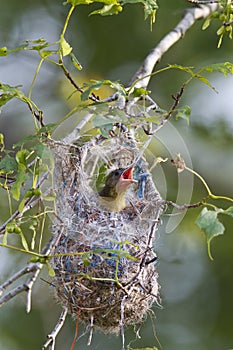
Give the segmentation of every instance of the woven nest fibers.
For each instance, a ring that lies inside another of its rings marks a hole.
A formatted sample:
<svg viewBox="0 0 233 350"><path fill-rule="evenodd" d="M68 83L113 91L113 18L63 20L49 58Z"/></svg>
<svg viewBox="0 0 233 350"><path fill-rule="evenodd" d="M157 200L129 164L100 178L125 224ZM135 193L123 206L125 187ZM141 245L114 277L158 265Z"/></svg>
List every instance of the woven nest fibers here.
<svg viewBox="0 0 233 350"><path fill-rule="evenodd" d="M69 313L76 319L87 322L107 333L118 333L123 326L142 322L153 303L159 301L159 286L157 280L156 263L156 255L153 250L153 242L162 208L161 199L149 175L147 176L142 188L140 181L136 184L131 185L126 196L127 207L119 212L110 212L101 208L96 188L103 164L110 164L115 168L128 166L136 156L138 151L136 146L126 138L118 136L106 141L93 141L80 147L70 149L66 146L54 147L55 161L55 186L57 197L57 215L59 219L54 225L54 235L60 234L60 240L55 252L52 264L56 274L53 283L57 300L68 309ZM140 165L135 166L135 177L147 171L145 162L141 160Z"/></svg>

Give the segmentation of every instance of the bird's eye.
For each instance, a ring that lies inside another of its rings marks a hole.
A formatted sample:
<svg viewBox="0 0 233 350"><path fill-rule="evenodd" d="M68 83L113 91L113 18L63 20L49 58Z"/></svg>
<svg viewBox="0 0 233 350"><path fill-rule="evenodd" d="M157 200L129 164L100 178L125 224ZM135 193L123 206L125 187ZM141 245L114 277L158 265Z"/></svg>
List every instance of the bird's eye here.
<svg viewBox="0 0 233 350"><path fill-rule="evenodd" d="M119 176L120 175L120 171L118 170L115 171L115 176Z"/></svg>

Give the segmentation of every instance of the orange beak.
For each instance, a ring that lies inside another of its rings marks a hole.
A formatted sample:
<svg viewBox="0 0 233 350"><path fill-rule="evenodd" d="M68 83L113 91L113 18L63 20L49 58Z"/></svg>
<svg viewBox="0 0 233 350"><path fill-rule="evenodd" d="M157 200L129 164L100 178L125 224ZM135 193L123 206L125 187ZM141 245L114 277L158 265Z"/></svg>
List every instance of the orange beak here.
<svg viewBox="0 0 233 350"><path fill-rule="evenodd" d="M133 171L134 167L132 166L130 167L125 169L122 174L120 178L120 180L127 180L131 182L132 184L132 182L136 182L133 178Z"/></svg>
<svg viewBox="0 0 233 350"><path fill-rule="evenodd" d="M130 167L125 169L121 175L116 186L116 189L118 194L124 192L126 192L127 189L130 184L137 182L137 181L133 179L133 171L134 167L132 166Z"/></svg>

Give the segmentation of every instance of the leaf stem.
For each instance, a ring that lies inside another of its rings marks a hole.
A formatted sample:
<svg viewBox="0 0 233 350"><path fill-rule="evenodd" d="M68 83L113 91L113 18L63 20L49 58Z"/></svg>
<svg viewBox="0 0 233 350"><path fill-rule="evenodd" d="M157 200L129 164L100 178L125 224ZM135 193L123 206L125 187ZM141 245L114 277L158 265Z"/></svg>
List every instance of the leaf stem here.
<svg viewBox="0 0 233 350"><path fill-rule="evenodd" d="M61 34L61 36L64 36L67 29L68 24L73 11L74 11L75 7L75 5L72 5L69 11L64 24Z"/></svg>
<svg viewBox="0 0 233 350"><path fill-rule="evenodd" d="M207 191L208 195L208 197L212 198L213 199L221 199L233 202L233 199L226 196L218 196L213 194L210 189L206 182L202 176L192 169L186 166L185 165L185 169L192 173L199 178L205 187Z"/></svg>

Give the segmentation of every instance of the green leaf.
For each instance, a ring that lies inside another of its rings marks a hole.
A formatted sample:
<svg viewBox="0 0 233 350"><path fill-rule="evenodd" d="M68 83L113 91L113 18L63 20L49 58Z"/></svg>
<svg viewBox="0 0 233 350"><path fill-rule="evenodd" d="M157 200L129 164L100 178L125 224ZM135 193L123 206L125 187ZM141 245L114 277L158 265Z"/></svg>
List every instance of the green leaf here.
<svg viewBox="0 0 233 350"><path fill-rule="evenodd" d="M208 28L210 24L211 20L211 17L207 17L202 26L202 30L204 30Z"/></svg>
<svg viewBox="0 0 233 350"><path fill-rule="evenodd" d="M6 226L6 232L8 233L12 233L19 234L21 238L21 242L25 250L29 250L28 247L27 242L20 227L13 221L9 223ZM6 245L6 240L7 236L6 235L4 241L5 243Z"/></svg>
<svg viewBox="0 0 233 350"><path fill-rule="evenodd" d="M181 118L187 121L188 126L190 121L191 110L190 106L184 106L176 110L176 115L175 117L177 121L180 117Z"/></svg>
<svg viewBox="0 0 233 350"><path fill-rule="evenodd" d="M22 231L19 233L21 238L21 242L25 250L29 251L29 248L25 237L24 236Z"/></svg>
<svg viewBox="0 0 233 350"><path fill-rule="evenodd" d="M14 172L17 168L18 167L15 158L8 155L6 155L0 162L0 169L4 169L5 171L5 173L9 173Z"/></svg>
<svg viewBox="0 0 233 350"><path fill-rule="evenodd" d="M21 187L29 177L28 174L25 173L25 167L21 167L16 175L16 180L11 189L11 192L14 199L18 201L20 197L20 189Z"/></svg>
<svg viewBox="0 0 233 350"><path fill-rule="evenodd" d="M55 201L56 197L56 194L54 193L50 193L49 195L45 196L42 195L42 199L49 202L54 201Z"/></svg>
<svg viewBox="0 0 233 350"><path fill-rule="evenodd" d="M48 269L48 272L50 277L55 277L55 271L54 270L48 261L46 261L46 265Z"/></svg>
<svg viewBox="0 0 233 350"><path fill-rule="evenodd" d="M135 87L133 91L133 97L140 97L146 95L147 95L151 92L143 88L137 88Z"/></svg>
<svg viewBox="0 0 233 350"><path fill-rule="evenodd" d="M68 3L70 3L74 6L80 5L82 4L87 5L93 2L93 0L67 0L65 4Z"/></svg>
<svg viewBox="0 0 233 350"><path fill-rule="evenodd" d="M75 55L71 52L70 54L71 60L75 68L78 68L76 69L80 70L82 69L82 65L80 63L77 59Z"/></svg>
<svg viewBox="0 0 233 350"><path fill-rule="evenodd" d="M13 149L20 147L21 147L26 143L30 141L33 141L38 139L38 135L36 134L32 135L29 135L25 137L19 141L17 143L13 144Z"/></svg>
<svg viewBox="0 0 233 350"><path fill-rule="evenodd" d="M36 188L37 189L33 189L27 190L22 199L20 203L18 208L19 212L22 212L24 208L25 202L26 199L29 198L33 197L33 196L37 197L41 195L42 193L40 189Z"/></svg>
<svg viewBox="0 0 233 350"><path fill-rule="evenodd" d="M221 214L225 214L229 216L233 217L233 206L230 207L225 210L221 211Z"/></svg>
<svg viewBox="0 0 233 350"><path fill-rule="evenodd" d="M208 254L211 260L213 260L213 258L210 251L210 243L213 238L219 235L223 234L225 229L223 225L218 219L217 217L218 213L219 212L211 210L213 211L208 210L205 206L201 212L196 221L196 223L201 230L205 233L207 241L208 250Z"/></svg>
<svg viewBox="0 0 233 350"><path fill-rule="evenodd" d="M227 76L229 74L233 74L233 64L229 62L223 62L225 63L221 63L213 64L209 66L202 68L208 72L218 72L224 74L224 76Z"/></svg>
<svg viewBox="0 0 233 350"><path fill-rule="evenodd" d="M144 15L145 19L147 19L149 15L150 16L154 18L156 12L158 8L157 1L155 0L122 0L122 5L129 4L141 3L143 5L144 11Z"/></svg>
<svg viewBox="0 0 233 350"><path fill-rule="evenodd" d="M60 45L62 56L66 56L70 54L72 50L72 48L69 44L65 39L63 35L61 35L60 40Z"/></svg>
<svg viewBox="0 0 233 350"><path fill-rule="evenodd" d="M27 157L29 153L29 151L25 149L22 149L20 150L16 153L16 157L15 157L18 164L19 165L21 165L25 167L26 169L27 167Z"/></svg>
<svg viewBox="0 0 233 350"><path fill-rule="evenodd" d="M127 123L128 121L128 117L127 117L125 112L123 110L116 108L115 108L111 110L111 115L114 116L118 117L123 123Z"/></svg>
<svg viewBox="0 0 233 350"><path fill-rule="evenodd" d="M89 83L84 83L83 85L83 89L86 90L82 93L81 98L82 101L86 101L89 97L90 94L92 90L98 90L102 87L104 86L108 86L117 91L120 95L125 96L126 96L126 92L123 86L123 85L118 82L114 82L109 80L91 80L91 82Z"/></svg>
<svg viewBox="0 0 233 350"><path fill-rule="evenodd" d="M198 80L202 82L212 89L213 91L217 92L217 91L214 86L210 83L208 79L203 76L199 74L195 74L195 76Z"/></svg>
<svg viewBox="0 0 233 350"><path fill-rule="evenodd" d="M28 49L33 50L39 51L42 50L44 48L49 46L49 43L43 38L38 38L40 39L32 40L26 40L26 42L29 46L30 43L32 45L28 47L30 48Z"/></svg>
<svg viewBox="0 0 233 350"><path fill-rule="evenodd" d="M7 245L7 242L8 232L6 229L3 237L2 242L3 245Z"/></svg>
<svg viewBox="0 0 233 350"><path fill-rule="evenodd" d="M225 26L224 25L220 27L217 32L217 35L223 35L225 32Z"/></svg>
<svg viewBox="0 0 233 350"><path fill-rule="evenodd" d="M40 56L43 58L46 58L54 54L54 51L48 50L44 50L40 52Z"/></svg>
<svg viewBox="0 0 233 350"><path fill-rule="evenodd" d="M111 124L111 126L114 122L114 120L108 117L101 115L97 115L93 120L93 124L94 128L99 128L104 126L107 125Z"/></svg>
<svg viewBox="0 0 233 350"><path fill-rule="evenodd" d="M87 266L87 268L90 264L91 263L90 252L86 252L82 254L82 259L84 266Z"/></svg>
<svg viewBox="0 0 233 350"><path fill-rule="evenodd" d="M21 98L23 94L18 88L20 86L17 86L13 87L7 84L4 84L0 83L0 108L13 98L15 97L17 98Z"/></svg>
<svg viewBox="0 0 233 350"><path fill-rule="evenodd" d="M122 6L113 4L109 5L104 5L101 9L97 10L96 10L90 13L90 15L96 15L96 14L104 16L112 15L116 15L123 10Z"/></svg>

